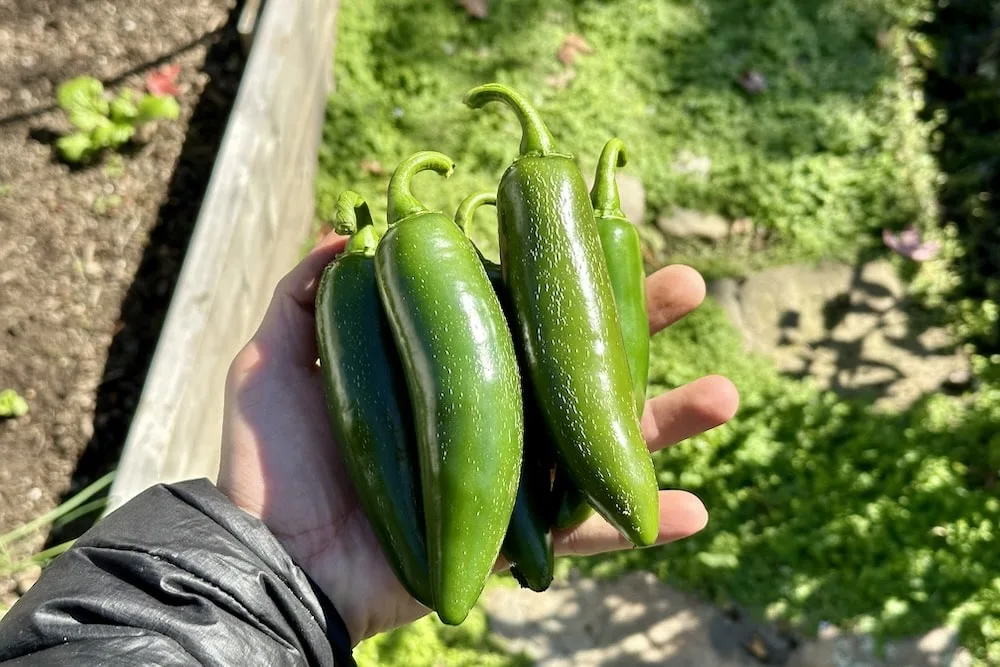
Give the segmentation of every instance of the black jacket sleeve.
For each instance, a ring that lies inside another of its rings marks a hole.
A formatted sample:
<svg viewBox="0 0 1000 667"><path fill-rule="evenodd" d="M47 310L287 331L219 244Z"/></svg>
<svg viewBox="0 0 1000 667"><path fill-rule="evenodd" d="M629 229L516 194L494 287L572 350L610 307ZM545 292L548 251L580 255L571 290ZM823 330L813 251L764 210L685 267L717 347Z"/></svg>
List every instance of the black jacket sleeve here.
<svg viewBox="0 0 1000 667"><path fill-rule="evenodd" d="M332 605L297 566L263 524L235 507L206 479L152 487L103 519L47 568L36 584L17 602L0 623L0 662L9 665L59 667L65 665L275 666L354 666L346 627Z"/></svg>

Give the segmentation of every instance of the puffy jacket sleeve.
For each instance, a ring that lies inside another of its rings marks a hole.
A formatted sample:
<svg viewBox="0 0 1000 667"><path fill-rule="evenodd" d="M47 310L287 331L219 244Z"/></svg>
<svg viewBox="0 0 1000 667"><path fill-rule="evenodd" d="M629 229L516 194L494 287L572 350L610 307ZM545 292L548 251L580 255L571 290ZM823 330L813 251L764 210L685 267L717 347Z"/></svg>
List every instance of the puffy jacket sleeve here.
<svg viewBox="0 0 1000 667"><path fill-rule="evenodd" d="M58 667L65 665L292 666L354 666L347 629L334 608L261 522L238 509L206 479L192 481L152 487L103 519L47 568L36 584L20 599L0 622L0 662L12 665Z"/></svg>

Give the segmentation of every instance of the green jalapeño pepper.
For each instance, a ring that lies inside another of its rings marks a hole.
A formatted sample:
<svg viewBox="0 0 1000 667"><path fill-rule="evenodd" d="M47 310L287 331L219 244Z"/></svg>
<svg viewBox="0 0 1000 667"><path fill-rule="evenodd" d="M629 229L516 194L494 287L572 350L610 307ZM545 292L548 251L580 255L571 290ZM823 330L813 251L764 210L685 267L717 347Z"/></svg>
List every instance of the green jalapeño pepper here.
<svg viewBox="0 0 1000 667"><path fill-rule="evenodd" d="M530 383L522 380L525 437L520 480L513 512L500 553L511 564L511 573L522 586L538 592L546 590L551 584L554 572L554 558L550 527L552 502L551 491L553 459L543 421L540 416ZM455 220L468 236L472 219L480 206L497 204L494 193L472 194L463 201L456 212ZM500 266L485 258L481 258L511 326L516 324L513 309L503 283ZM526 377L523 350L515 339L515 348L522 371L522 378Z"/></svg>
<svg viewBox="0 0 1000 667"><path fill-rule="evenodd" d="M379 239L366 203L357 193L345 192L338 201L336 230L342 234L353 232L343 253L327 266L319 284L316 300L317 341L329 418L335 441L363 509L394 573L407 591L424 606L431 605L430 584L419 482L419 465L412 414L403 369L381 301L376 280L374 254Z"/></svg>
<svg viewBox="0 0 1000 667"><path fill-rule="evenodd" d="M376 277L405 371L416 424L433 607L444 624L461 624L478 599L497 560L514 505L520 469L523 434L521 385L513 341L500 304L473 244L449 216L426 209L411 193L410 182L414 174L429 169L448 176L454 167L452 161L441 153L423 150L400 162L388 186L388 228L376 251Z"/></svg>
<svg viewBox="0 0 1000 667"><path fill-rule="evenodd" d="M637 229L626 217L621 208L620 197L616 180L616 167L624 167L628 161L624 143L619 138L612 138L605 145L600 156L591 196L603 252L607 265L628 359L637 414L640 418L645 406L649 367L649 355L650 337L646 298L646 278L640 240Z"/></svg>
<svg viewBox="0 0 1000 667"><path fill-rule="evenodd" d="M616 168L626 166L627 156L623 142L615 137L606 143L600 156L591 197L602 247L610 278L626 350L636 405L637 416L641 418L645 403L648 378L650 337L645 285L646 280L639 234L621 210L620 197L616 180ZM579 523L588 518L592 511L586 500L565 475L557 474L556 489L560 501L555 524L556 528L565 528Z"/></svg>
<svg viewBox="0 0 1000 667"><path fill-rule="evenodd" d="M500 84L485 84L466 93L465 104L476 109L496 100L513 108L523 129L520 154L502 176L497 195L501 262L505 284L511 294L532 383L559 456L574 484L586 495L588 502L637 547L654 544L658 533L658 490L654 469L639 428L625 348L594 215L584 178L572 157L557 151L552 137L540 116L521 95Z"/></svg>

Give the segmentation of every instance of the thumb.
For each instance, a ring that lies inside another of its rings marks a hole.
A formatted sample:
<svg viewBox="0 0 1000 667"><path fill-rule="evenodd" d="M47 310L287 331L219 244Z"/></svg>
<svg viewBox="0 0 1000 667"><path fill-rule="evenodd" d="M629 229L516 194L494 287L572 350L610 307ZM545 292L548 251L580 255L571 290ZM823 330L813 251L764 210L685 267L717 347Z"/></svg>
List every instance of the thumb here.
<svg viewBox="0 0 1000 667"><path fill-rule="evenodd" d="M278 282L260 327L253 337L253 342L265 347L273 360L303 366L313 366L317 357L315 334L315 296L324 268L344 250L348 237L331 232L316 245L305 258Z"/></svg>

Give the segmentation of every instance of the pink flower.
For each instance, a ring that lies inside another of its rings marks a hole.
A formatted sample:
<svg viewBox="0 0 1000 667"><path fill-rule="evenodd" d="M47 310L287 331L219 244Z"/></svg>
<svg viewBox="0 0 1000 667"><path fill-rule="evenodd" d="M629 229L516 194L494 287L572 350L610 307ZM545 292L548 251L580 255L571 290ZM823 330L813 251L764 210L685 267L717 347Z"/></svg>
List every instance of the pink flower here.
<svg viewBox="0 0 1000 667"><path fill-rule="evenodd" d="M882 235L884 244L893 251L902 256L917 262L923 262L933 259L939 254L940 246L937 241L922 241L918 230L911 226L897 234L887 229L883 229Z"/></svg>
<svg viewBox="0 0 1000 667"><path fill-rule="evenodd" d="M179 88L176 81L181 69L180 65L168 65L148 73L145 82L147 90L151 95L166 96L176 96L179 92Z"/></svg>

